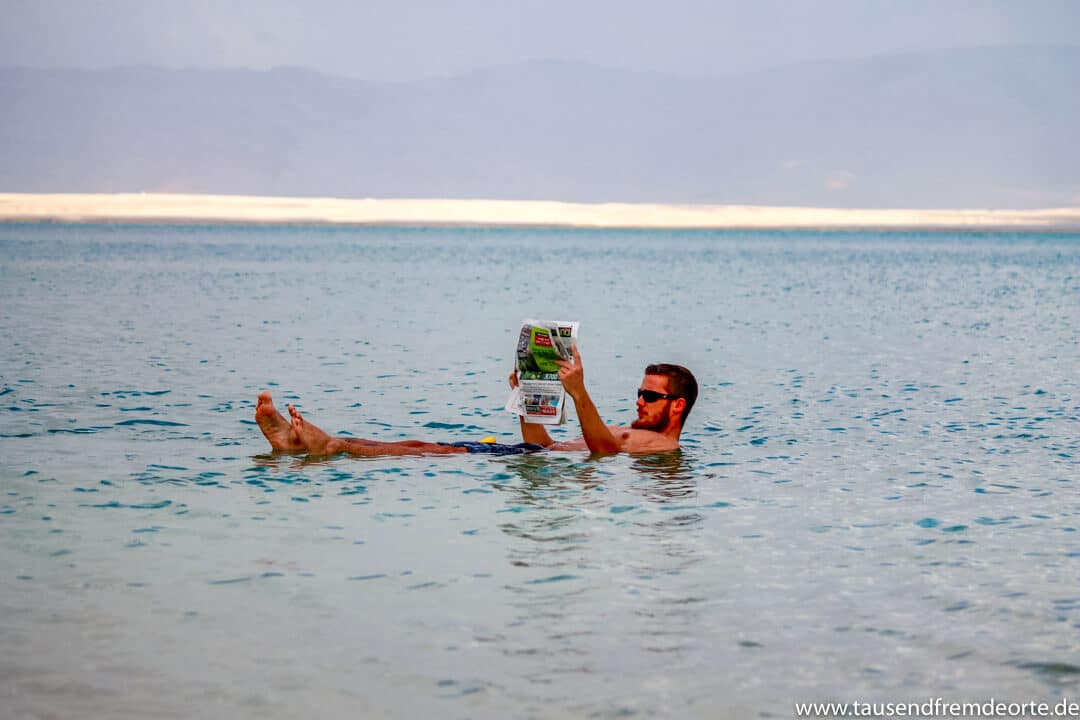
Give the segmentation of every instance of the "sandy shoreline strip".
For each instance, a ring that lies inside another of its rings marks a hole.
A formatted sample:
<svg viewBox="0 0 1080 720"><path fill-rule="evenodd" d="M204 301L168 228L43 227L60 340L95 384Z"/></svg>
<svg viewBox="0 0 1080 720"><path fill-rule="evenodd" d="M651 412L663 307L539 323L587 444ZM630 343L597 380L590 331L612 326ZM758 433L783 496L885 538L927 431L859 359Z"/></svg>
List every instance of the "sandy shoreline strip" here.
<svg viewBox="0 0 1080 720"><path fill-rule="evenodd" d="M254 223L259 224L552 226L602 228L835 229L1080 231L1080 208L1029 210L888 210L753 206L636 204L620 203L591 204L537 201L427 199L352 199L164 194L0 194L0 222Z"/></svg>

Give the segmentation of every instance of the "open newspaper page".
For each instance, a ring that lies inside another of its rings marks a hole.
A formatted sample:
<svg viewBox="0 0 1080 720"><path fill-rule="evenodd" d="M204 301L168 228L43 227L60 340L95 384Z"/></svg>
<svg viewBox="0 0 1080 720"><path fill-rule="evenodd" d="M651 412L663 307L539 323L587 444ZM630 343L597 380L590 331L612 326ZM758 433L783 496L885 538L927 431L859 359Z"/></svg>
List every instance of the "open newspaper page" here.
<svg viewBox="0 0 1080 720"><path fill-rule="evenodd" d="M523 417L526 422L540 424L563 424L566 420L565 400L566 394L558 375L558 360L569 360L573 357L572 346L577 340L579 322L526 320L522 325L516 349L516 366L518 385L511 393L506 409Z"/></svg>

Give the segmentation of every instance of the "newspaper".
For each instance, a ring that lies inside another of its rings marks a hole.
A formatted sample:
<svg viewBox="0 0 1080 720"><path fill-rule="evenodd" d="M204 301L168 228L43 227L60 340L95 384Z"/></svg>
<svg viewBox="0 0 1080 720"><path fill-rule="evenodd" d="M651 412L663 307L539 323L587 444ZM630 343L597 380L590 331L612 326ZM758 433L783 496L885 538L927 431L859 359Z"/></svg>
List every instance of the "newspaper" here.
<svg viewBox="0 0 1080 720"><path fill-rule="evenodd" d="M521 416L528 423L552 425L566 423L566 394L558 375L558 360L569 360L573 358L572 346L577 340L579 323L575 321L547 321L525 320L522 325L515 353L516 369L518 384L512 391L506 405L507 410Z"/></svg>

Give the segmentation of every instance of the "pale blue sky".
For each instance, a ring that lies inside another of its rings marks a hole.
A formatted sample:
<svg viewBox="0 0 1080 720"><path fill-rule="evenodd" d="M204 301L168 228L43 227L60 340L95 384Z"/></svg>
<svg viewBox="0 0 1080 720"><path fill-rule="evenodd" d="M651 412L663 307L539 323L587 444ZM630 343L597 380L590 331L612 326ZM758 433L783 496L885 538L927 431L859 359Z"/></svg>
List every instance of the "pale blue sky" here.
<svg viewBox="0 0 1080 720"><path fill-rule="evenodd" d="M128 64L264 68L288 64L372 80L399 80L451 74L485 66L542 58L581 61L627 69L703 73L739 71L813 59L850 58L920 49L1027 44L1080 45L1080 2L1069 0L507 0L0 0L0 66L61 67L102 67Z"/></svg>

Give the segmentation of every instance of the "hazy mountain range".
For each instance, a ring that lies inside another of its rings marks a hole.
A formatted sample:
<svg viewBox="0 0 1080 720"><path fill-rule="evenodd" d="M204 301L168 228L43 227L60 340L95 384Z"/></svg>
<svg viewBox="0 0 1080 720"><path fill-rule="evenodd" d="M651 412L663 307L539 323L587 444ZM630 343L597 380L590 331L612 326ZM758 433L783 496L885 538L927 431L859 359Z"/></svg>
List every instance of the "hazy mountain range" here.
<svg viewBox="0 0 1080 720"><path fill-rule="evenodd" d="M104 70L0 69L0 192L177 192L345 197L422 197L882 207L1049 207L1080 205L1080 48L1025 47L952 50L780 67L769 71L717 76L639 73L552 61L537 61L418 82L376 83L290 68L261 71L128 67Z"/></svg>

